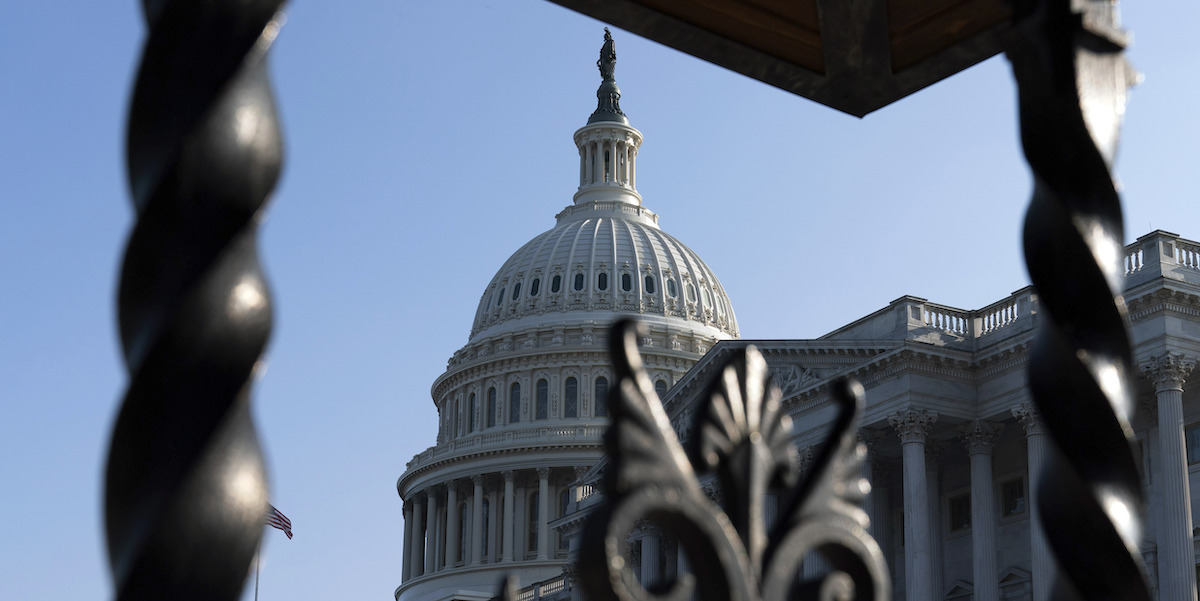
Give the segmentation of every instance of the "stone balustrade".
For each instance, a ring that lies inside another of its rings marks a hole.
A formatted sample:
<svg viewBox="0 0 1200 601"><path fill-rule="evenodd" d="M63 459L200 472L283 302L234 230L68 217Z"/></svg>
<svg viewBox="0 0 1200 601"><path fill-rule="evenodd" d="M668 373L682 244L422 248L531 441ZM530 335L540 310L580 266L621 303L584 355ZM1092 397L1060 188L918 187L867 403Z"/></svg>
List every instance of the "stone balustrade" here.
<svg viewBox="0 0 1200 601"><path fill-rule="evenodd" d="M1132 244L1125 247L1123 261L1126 289L1162 277L1200 285L1200 243L1180 238L1177 234L1161 230L1157 230L1139 238Z"/></svg>

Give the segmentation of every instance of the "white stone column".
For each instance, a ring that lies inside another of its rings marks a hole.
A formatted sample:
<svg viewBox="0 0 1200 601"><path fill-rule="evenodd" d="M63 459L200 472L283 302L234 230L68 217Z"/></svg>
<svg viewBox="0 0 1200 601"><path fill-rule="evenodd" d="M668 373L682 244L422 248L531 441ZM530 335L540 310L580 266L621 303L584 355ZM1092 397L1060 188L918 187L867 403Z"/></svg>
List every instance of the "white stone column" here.
<svg viewBox="0 0 1200 601"><path fill-rule="evenodd" d="M905 565L906 597L907 601L931 601L935 598L932 586L932 568L930 539L931 527L929 523L930 513L925 465L925 446L927 437L939 414L934 412L910 408L890 416L889 421L902 441L905 532Z"/></svg>
<svg viewBox="0 0 1200 601"><path fill-rule="evenodd" d="M411 578L412 544L413 514L411 503L404 501L402 513L404 522L403 531L402 574L402 580L406 581Z"/></svg>
<svg viewBox="0 0 1200 601"><path fill-rule="evenodd" d="M436 491L434 487L428 487L426 491L427 500L426 507L427 512L426 521L427 536L425 550L425 573L433 573L437 568L437 515L438 503Z"/></svg>
<svg viewBox="0 0 1200 601"><path fill-rule="evenodd" d="M447 490L446 521L446 538L444 567L451 568L456 564L458 557L458 549L460 541L459 533L460 523L459 518L460 514L457 501L458 483L452 480L446 483Z"/></svg>
<svg viewBox="0 0 1200 601"><path fill-rule="evenodd" d="M412 495L413 501L413 520L412 539L410 544L412 552L412 558L410 562L410 578L420 576L424 570L424 504L419 492Z"/></svg>
<svg viewBox="0 0 1200 601"><path fill-rule="evenodd" d="M1162 509L1157 531L1158 570L1160 601L1192 601L1197 598L1188 471L1185 441L1182 403L1183 385L1195 365L1194 360L1169 352L1164 356L1152 358L1141 366L1142 371L1155 385L1157 402L1160 467L1159 472Z"/></svg>
<svg viewBox="0 0 1200 601"><path fill-rule="evenodd" d="M960 427L959 431L969 454L971 490L971 512L974 601L999 601L996 544L996 507L992 469L993 447L1003 430L1003 426L983 419L976 419Z"/></svg>
<svg viewBox="0 0 1200 601"><path fill-rule="evenodd" d="M584 160L584 176L585 186L594 183L594 158L593 143L589 141L583 145L585 155Z"/></svg>
<svg viewBox="0 0 1200 601"><path fill-rule="evenodd" d="M471 565L479 565L484 551L481 544L482 540L482 525L483 477L477 474L471 477L473 485L471 539L469 554L466 555Z"/></svg>
<svg viewBox="0 0 1200 601"><path fill-rule="evenodd" d="M501 473L504 481L504 498L503 533L501 554L504 562L513 562L515 557L514 544L514 507L515 503L514 482L515 473L511 470L506 470Z"/></svg>
<svg viewBox="0 0 1200 601"><path fill-rule="evenodd" d="M637 149L636 146L631 149L629 160L630 179L629 183L631 188L636 188L636 159Z"/></svg>
<svg viewBox="0 0 1200 601"><path fill-rule="evenodd" d="M1044 427L1035 406L1031 403L1023 403L1011 410L1013 415L1025 429L1028 459L1030 521L1033 601L1050 601L1052 588L1056 571L1056 565L1049 548L1041 521L1038 502L1039 482L1044 466L1046 452Z"/></svg>
<svg viewBox="0 0 1200 601"><path fill-rule="evenodd" d="M489 563L493 564L498 561L502 534L500 512L500 507L502 500L501 496L497 490L492 490L488 492L489 505L487 558Z"/></svg>
<svg viewBox="0 0 1200 601"><path fill-rule="evenodd" d="M875 514L871 516L872 520L871 531L872 535L880 546L888 568L892 573L896 573L891 520L891 492L890 476L892 467L876 458L872 466L872 475L874 479L871 493L874 498L874 508Z"/></svg>
<svg viewBox="0 0 1200 601"><path fill-rule="evenodd" d="M940 456L946 444L941 441L931 440L926 442L925 449L926 482L928 489L928 495L930 514L929 522L930 526L930 546L932 590L936 598L940 599L944 590L943 525L941 510L940 479Z"/></svg>
<svg viewBox="0 0 1200 601"><path fill-rule="evenodd" d="M537 533L537 558L542 561L548 557L549 535L549 472L549 468L539 468L537 472L539 488L538 499L539 497Z"/></svg>

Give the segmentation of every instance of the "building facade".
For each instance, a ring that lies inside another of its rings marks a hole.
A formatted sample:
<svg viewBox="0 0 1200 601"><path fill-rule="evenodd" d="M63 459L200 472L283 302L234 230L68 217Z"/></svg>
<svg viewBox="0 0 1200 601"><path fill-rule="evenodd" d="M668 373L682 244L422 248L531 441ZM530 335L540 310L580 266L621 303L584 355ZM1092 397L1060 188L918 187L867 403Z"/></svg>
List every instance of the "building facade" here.
<svg viewBox="0 0 1200 601"><path fill-rule="evenodd" d="M834 411L829 399L830 382L849 374L864 383L867 404L859 437L870 451L863 473L873 485L865 503L871 531L885 552L897 600L1049 601L1054 565L1037 523L1034 495L1047 441L1026 388L1026 366L1039 316L1037 293L1028 287L977 311L957 309L909 296L815 340L740 340L732 305L716 277L693 251L661 230L636 189L636 160L643 138L620 110L612 39L605 35L596 111L573 136L579 152L579 188L553 228L529 241L507 260L482 292L467 344L455 353L431 390L440 419L435 445L412 458L397 483L404 514L403 563L397 601L490 600L504 574L515 574L525 586L521 600L575 598L572 559L582 523L599 500L607 395L612 376L605 348L608 327L621 316L634 315L647 326L641 350L649 373L681 439L690 436L696 403L716 367L735 349L752 343L764 354L790 417L802 471L821 441ZM1148 506L1141 549L1156 600L1196 600L1197 547L1193 495L1200 471L1200 396L1188 382L1200 351L1200 244L1157 230L1126 247L1124 289L1138 378L1139 410L1132 421ZM669 579L687 564L679 549L648 526L630 541L642 581ZM803 568L810 577L823 572L820 557L811 557Z"/></svg>
<svg viewBox="0 0 1200 601"><path fill-rule="evenodd" d="M793 425L793 439L802 472L823 440L835 412L829 396L830 383L843 376L855 376L866 388L866 406L858 436L869 451L863 473L872 484L865 508L871 520L870 531L885 551L896 600L1016 600L1049 601L1055 566L1037 522L1034 497L1047 440L1026 387L1026 366L1039 318L1037 293L1030 286L982 309L966 311L907 296L874 313L814 340L739 340L719 343L662 398L680 439L689 438L698 397L732 350L753 344L763 353ZM1200 352L1200 244L1164 231L1154 231L1125 248L1125 298L1134 353L1138 407L1132 423L1147 505L1141 548L1155 599L1177 601L1195 600L1200 529L1194 529L1195 490L1200 481L1200 393L1188 382ZM687 565L672 544L650 529L631 540L640 555L636 565L644 582L668 578ZM554 525L572 534L600 498L601 463L577 485L570 517ZM821 574L823 561L814 556L803 568L809 577Z"/></svg>

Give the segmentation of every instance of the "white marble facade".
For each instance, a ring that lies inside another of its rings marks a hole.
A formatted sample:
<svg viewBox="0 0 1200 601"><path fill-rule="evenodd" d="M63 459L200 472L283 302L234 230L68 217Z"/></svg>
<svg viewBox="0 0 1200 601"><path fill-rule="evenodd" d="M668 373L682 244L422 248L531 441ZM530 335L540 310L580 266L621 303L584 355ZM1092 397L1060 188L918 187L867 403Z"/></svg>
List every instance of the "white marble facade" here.
<svg viewBox="0 0 1200 601"><path fill-rule="evenodd" d="M1036 291L1027 287L987 307L972 312L935 304L920 298L901 297L883 309L814 340L740 340L718 343L663 399L678 431L686 437L694 403L716 366L734 349L752 344L759 348L784 392L784 405L794 424L794 440L803 464L820 442L833 413L827 386L838 376L853 375L865 385L867 405L859 436L870 452L864 471L874 486L865 506L872 520L870 531L882 546L894 579L894 599L949 600L960 599L1049 601L1053 562L1036 524L1032 494L1046 440L1025 386L1025 366L1039 317ZM1155 598L1165 601L1196 599L1197 542L1193 532L1196 486L1200 484L1200 395L1189 379L1200 352L1200 244L1157 230L1126 248L1125 294L1138 378L1139 409L1133 424L1148 509L1141 546ZM560 525L568 533L598 499L595 479L603 465L586 474L573 497L580 515ZM665 564L672 545L665 540L658 545Z"/></svg>

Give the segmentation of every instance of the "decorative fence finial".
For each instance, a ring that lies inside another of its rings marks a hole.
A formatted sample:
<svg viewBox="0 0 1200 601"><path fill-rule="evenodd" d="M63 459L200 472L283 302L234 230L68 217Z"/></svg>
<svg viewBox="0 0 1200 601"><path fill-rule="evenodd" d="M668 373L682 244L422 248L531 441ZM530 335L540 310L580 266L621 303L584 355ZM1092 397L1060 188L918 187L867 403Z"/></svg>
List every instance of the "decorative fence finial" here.
<svg viewBox="0 0 1200 601"><path fill-rule="evenodd" d="M838 381L831 392L841 410L806 479L798 484L789 441L791 424L779 407L779 389L768 381L765 361L753 346L734 352L702 397L690 457L677 440L637 351L637 325L628 320L614 324L609 344L617 380L608 402L612 424L604 440L612 463L607 472L604 502L589 519L580 551L579 577L591 601L682 600L694 594L701 600L780 600L808 592L826 600L886 601L890 596L889 580L880 547L866 532L868 519L860 504L870 487L858 472L866 451L856 439L857 422L862 409L862 387L853 381ZM677 540L692 572L648 591L636 580L626 548L627 536L646 519ZM768 534L760 511L767 491L773 485L782 494L780 520ZM805 555L816 551L825 558L831 573L813 582L797 578ZM696 473L715 470L730 514L706 498Z"/></svg>
<svg viewBox="0 0 1200 601"><path fill-rule="evenodd" d="M1034 174L1035 188L1024 226L1025 261L1041 301L1043 321L1029 362L1030 388L1040 417L1053 442L1038 481L1037 506L1059 575L1052 591L1035 591L1035 598L1149 600L1139 549L1144 501L1132 450L1133 374L1121 290L1124 233L1119 199L1110 174L1128 87L1136 77L1124 58L1125 35L1116 26L1115 3L1062 0L1020 0L1014 7L1014 26L1023 38L1008 52L1019 88L1020 127L1025 155Z"/></svg>
<svg viewBox="0 0 1200 601"><path fill-rule="evenodd" d="M129 118L127 149L128 171L137 218L123 261L118 300L121 341L130 380L113 433L106 469L105 519L109 556L117 600L236 600L240 594L261 534L268 500L263 461L249 411L250 385L271 330L271 305L257 257L257 230L262 208L280 173L282 143L264 58L279 29L281 0L210 1L146 0L142 3L150 29L139 68Z"/></svg>

